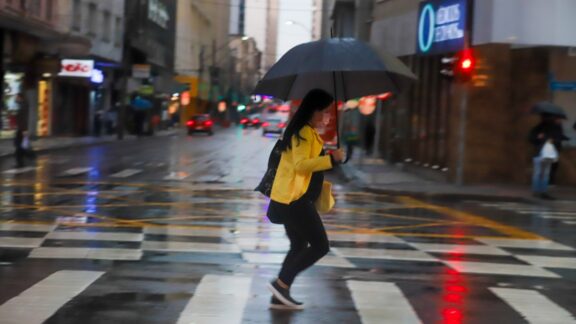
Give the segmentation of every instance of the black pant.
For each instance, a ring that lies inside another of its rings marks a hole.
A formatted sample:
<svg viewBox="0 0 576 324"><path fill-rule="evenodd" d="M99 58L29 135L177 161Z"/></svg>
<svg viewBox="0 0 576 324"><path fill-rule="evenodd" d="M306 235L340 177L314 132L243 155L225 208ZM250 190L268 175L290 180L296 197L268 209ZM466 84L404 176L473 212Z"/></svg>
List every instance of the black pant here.
<svg viewBox="0 0 576 324"><path fill-rule="evenodd" d="M288 217L286 217L284 225L287 235L290 241L290 249L283 263L282 268L278 277L282 282L290 286L298 274L315 263L329 252L329 242L321 219L315 208L314 204L305 197L289 205L290 212Z"/></svg>
<svg viewBox="0 0 576 324"><path fill-rule="evenodd" d="M25 164L24 163L25 154L26 154L25 150L21 148L16 148L15 153L15 155L17 167L24 167Z"/></svg>

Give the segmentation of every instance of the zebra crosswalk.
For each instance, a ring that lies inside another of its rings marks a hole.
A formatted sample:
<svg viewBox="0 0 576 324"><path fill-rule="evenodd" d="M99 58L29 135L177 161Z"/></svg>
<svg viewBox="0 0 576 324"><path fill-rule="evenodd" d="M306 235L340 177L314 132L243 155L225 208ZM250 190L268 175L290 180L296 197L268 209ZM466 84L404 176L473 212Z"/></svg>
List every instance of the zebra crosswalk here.
<svg viewBox="0 0 576 324"><path fill-rule="evenodd" d="M519 215L523 215L536 217L547 220L555 220L561 222L566 225L576 225L576 204L556 205L533 205L521 202L493 202L471 201L471 202L487 208L494 208L515 213Z"/></svg>
<svg viewBox="0 0 576 324"><path fill-rule="evenodd" d="M151 274L139 278L138 285L131 281L118 281L122 276L122 270L56 270L22 287L22 291L14 291L0 306L0 322L4 324L25 324L55 323L69 315L73 315L76 322L100 318L110 323L136 323L140 321L127 321L127 312L133 311L135 320L146 315L146 323L211 324L269 323L272 316L286 316L285 311L269 310L270 293L265 286L267 278L259 273L241 273L235 274L205 273L188 280L171 294L172 281L182 280L174 275L187 276L179 270L166 275L172 280L164 280ZM509 319L505 323L566 324L576 323L576 306L566 303L561 291L551 290L544 291L534 288L502 287L498 285L450 285L448 290L435 288L436 283L414 282L408 287L405 283L385 280L345 279L343 285L333 280L324 280L313 275L304 275L294 287L293 294L304 302L305 309L297 314L299 322L310 323L318 321L336 323L343 317L358 319L347 323L377 324L396 323L456 323L473 322L484 323L500 319ZM148 282L157 295L167 294L166 298L154 298L147 301L129 298L139 290L143 282ZM106 303L105 299L115 295L114 303ZM86 300L91 300L95 307L86 307ZM414 291L426 291L425 295L415 294ZM100 315L107 311L105 319Z"/></svg>

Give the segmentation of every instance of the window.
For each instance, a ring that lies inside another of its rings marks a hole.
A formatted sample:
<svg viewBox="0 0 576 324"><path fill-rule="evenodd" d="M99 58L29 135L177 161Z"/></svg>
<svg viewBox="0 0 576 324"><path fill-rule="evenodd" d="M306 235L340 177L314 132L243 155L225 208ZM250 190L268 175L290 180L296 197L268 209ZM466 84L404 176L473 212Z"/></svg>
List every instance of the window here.
<svg viewBox="0 0 576 324"><path fill-rule="evenodd" d="M103 33L102 38L105 42L109 42L111 39L111 32L112 28L111 23L112 23L111 19L111 15L109 11L104 11L103 18Z"/></svg>
<svg viewBox="0 0 576 324"><path fill-rule="evenodd" d="M116 20L115 25L115 41L114 39L115 46L120 47L122 43L123 29L122 18L120 17L116 17L115 20Z"/></svg>
<svg viewBox="0 0 576 324"><path fill-rule="evenodd" d="M72 28L77 31L80 31L81 27L81 23L80 23L82 19L81 10L81 5L80 0L75 0L73 1L72 20Z"/></svg>
<svg viewBox="0 0 576 324"><path fill-rule="evenodd" d="M96 4L92 3L91 2L88 6L87 33L91 36L96 36L97 34L97 8Z"/></svg>
<svg viewBox="0 0 576 324"><path fill-rule="evenodd" d="M31 0L30 2L29 13L35 16L37 16L39 17L41 13L41 4L40 0Z"/></svg>
<svg viewBox="0 0 576 324"><path fill-rule="evenodd" d="M50 21L53 19L53 0L46 0L45 5L46 5L45 12L46 18L49 22Z"/></svg>

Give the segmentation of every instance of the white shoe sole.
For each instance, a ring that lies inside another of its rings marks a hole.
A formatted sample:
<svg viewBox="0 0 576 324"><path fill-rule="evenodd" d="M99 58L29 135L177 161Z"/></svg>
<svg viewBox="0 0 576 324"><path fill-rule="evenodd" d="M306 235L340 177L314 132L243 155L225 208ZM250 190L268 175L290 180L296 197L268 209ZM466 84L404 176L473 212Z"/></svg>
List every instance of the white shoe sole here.
<svg viewBox="0 0 576 324"><path fill-rule="evenodd" d="M269 309L274 310L295 311L303 310L305 308L302 306L294 307L285 305L283 304L270 304L269 307Z"/></svg>
<svg viewBox="0 0 576 324"><path fill-rule="evenodd" d="M285 307L289 307L291 309L300 310L305 308L301 305L297 305L293 303L292 303L284 297L281 293L276 290L272 284L268 283L267 285L269 289L272 293L278 300L284 304L283 306Z"/></svg>

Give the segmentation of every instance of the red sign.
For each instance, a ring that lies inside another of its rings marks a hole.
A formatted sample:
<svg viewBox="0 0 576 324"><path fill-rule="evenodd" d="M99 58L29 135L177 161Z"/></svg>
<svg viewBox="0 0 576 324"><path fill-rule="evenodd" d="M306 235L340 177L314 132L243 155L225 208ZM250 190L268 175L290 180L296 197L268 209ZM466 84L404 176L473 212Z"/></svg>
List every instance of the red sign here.
<svg viewBox="0 0 576 324"><path fill-rule="evenodd" d="M337 146L338 135L337 112L333 104L330 107L324 110L324 114L323 127L318 128L318 132L320 136L324 141L326 146L333 147Z"/></svg>
<svg viewBox="0 0 576 324"><path fill-rule="evenodd" d="M61 61L61 70L58 76L82 77L91 77L93 72L94 64L94 60L79 60L65 59Z"/></svg>

